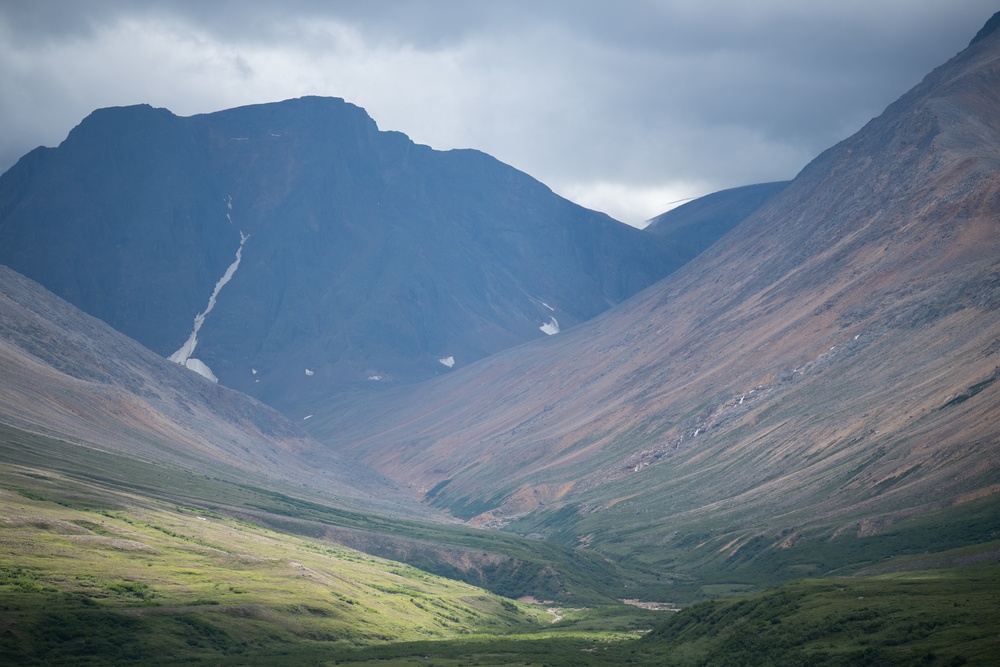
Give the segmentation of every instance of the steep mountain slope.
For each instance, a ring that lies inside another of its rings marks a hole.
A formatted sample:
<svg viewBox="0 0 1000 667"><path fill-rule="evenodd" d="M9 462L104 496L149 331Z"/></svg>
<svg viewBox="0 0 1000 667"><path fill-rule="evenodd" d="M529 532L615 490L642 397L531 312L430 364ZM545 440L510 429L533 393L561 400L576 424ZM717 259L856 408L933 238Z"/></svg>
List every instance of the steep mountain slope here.
<svg viewBox="0 0 1000 667"><path fill-rule="evenodd" d="M510 524L510 528L665 564L692 558L696 552L721 566L836 536L870 536L923 512L995 502L1000 488L1000 175L1000 34L988 31L850 138L817 157L788 187L692 263L607 314L552 340L509 349L458 373L388 397L359 394L344 398L309 427L333 447L425 492L427 500L476 523ZM975 540L998 528L993 521L954 538ZM947 529L950 514L940 516L931 530ZM812 566L824 570L828 549Z"/></svg>
<svg viewBox="0 0 1000 667"><path fill-rule="evenodd" d="M693 200L653 218L643 231L671 240L676 243L692 257L703 251L785 188L787 181L742 186L717 192Z"/></svg>
<svg viewBox="0 0 1000 667"><path fill-rule="evenodd" d="M662 277L683 261L666 242L653 242L639 231L563 200L537 181L481 153L469 150L440 152L412 143L404 134L380 131L363 110L337 99L305 98L184 118L146 106L95 110L57 149L37 148L0 178L0 261L159 353L303 418L305 405L348 383L431 378L507 347L583 322Z"/></svg>
<svg viewBox="0 0 1000 667"><path fill-rule="evenodd" d="M0 415L2 423L104 451L116 452L149 462L168 463L189 470L235 479L263 479L308 486L333 498L404 512L398 501L404 496L390 482L362 466L341 459L323 448L276 411L248 397L212 383L156 355L96 319L92 318L6 267L0 266Z"/></svg>

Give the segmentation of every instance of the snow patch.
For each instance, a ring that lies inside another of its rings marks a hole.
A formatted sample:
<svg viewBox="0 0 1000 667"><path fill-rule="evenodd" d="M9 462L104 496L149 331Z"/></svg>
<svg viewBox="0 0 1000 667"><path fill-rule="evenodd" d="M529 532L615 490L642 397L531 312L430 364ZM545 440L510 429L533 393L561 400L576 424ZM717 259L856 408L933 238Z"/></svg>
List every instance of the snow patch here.
<svg viewBox="0 0 1000 667"><path fill-rule="evenodd" d="M206 364L197 358L188 358L182 363L185 367L193 371L215 383L217 383L218 379Z"/></svg>
<svg viewBox="0 0 1000 667"><path fill-rule="evenodd" d="M455 363L455 360L453 356L449 356L447 357L438 359L439 363L449 368L453 367Z"/></svg>
<svg viewBox="0 0 1000 667"><path fill-rule="evenodd" d="M560 332L560 328L558 322L555 317L550 317L550 321L544 324L539 327L540 330L548 335L554 335Z"/></svg>
<svg viewBox="0 0 1000 667"><path fill-rule="evenodd" d="M312 376L315 374L314 371L308 368L306 368L305 371L305 375L308 376Z"/></svg>
<svg viewBox="0 0 1000 667"><path fill-rule="evenodd" d="M544 302L540 302L543 306L553 312L555 312L555 308L552 307L548 304Z"/></svg>
<svg viewBox="0 0 1000 667"><path fill-rule="evenodd" d="M383 375L372 375L367 378L370 381L379 381L383 379Z"/></svg>
<svg viewBox="0 0 1000 667"><path fill-rule="evenodd" d="M251 368L252 375L256 375L258 372L258 370L254 368Z"/></svg>
<svg viewBox="0 0 1000 667"><path fill-rule="evenodd" d="M303 416L303 421L307 420L313 417L314 415L311 414L304 417Z"/></svg>

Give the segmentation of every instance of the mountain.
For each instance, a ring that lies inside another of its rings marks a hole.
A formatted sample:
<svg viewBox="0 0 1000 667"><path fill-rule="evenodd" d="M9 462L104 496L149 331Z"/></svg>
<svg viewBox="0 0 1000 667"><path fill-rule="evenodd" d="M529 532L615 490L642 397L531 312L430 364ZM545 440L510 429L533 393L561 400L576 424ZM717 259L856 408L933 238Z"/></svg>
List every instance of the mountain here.
<svg viewBox="0 0 1000 667"><path fill-rule="evenodd" d="M148 106L100 109L84 120L59 147L33 150L0 178L0 261L160 354L300 417L326 394L354 383L420 380L449 372L504 348L560 331L593 317L672 271L684 261L668 242L652 242L639 231L564 200L532 178L476 150L435 151L395 132L382 132L363 110L338 99L310 97L183 118Z"/></svg>
<svg viewBox="0 0 1000 667"><path fill-rule="evenodd" d="M404 494L392 483L360 465L342 459L325 449L276 411L244 395L211 382L155 354L100 321L85 314L7 267L0 266L0 409L0 423L25 431L62 440L81 449L121 454L134 459L235 480L294 484L353 505L412 515L413 509L403 509ZM4 438L4 448L16 447Z"/></svg>
<svg viewBox="0 0 1000 667"><path fill-rule="evenodd" d="M417 384L363 382L341 389L304 424L346 456L325 449L274 410L216 383L163 358L8 268L0 267L0 657L3 664L243 664L374 664L867 664L990 665L996 661L1000 579L1000 413L1000 16L998 12L967 48L849 139L816 158L794 181L682 269L594 319ZM361 459L422 492L424 501L491 530L397 516L408 494L350 459ZM218 315L252 248L246 230L238 230L238 249L215 284L197 335ZM98 276L119 271L139 240L107 233L94 243L118 248L118 260L87 264ZM19 196L2 200L4 215L48 203L25 178L4 181ZM179 230L210 246L209 229L178 207L163 239ZM179 255L178 285L206 258ZM165 170L158 175L200 188L202 175ZM67 242L40 217L39 233L56 247ZM192 336L176 358L188 362L205 341ZM89 174L68 170L67 193ZM432 572L483 585L508 600ZM109 194L102 208L108 217L121 203ZM44 270L72 276L72 271L51 260ZM688 602L715 597L679 611L665 600ZM148 203L151 210L171 208L166 197ZM123 282L113 298L136 297ZM784 579L796 580L766 591L750 591ZM76 287L102 284L85 273Z"/></svg>
<svg viewBox="0 0 1000 667"><path fill-rule="evenodd" d="M823 153L766 204L685 267L605 314L555 338L507 350L447 377L385 395L357 394L343 397L308 425L314 435L345 454L425 493L425 500L473 523L501 526L670 571L702 565L701 574L754 567L763 579L822 573L903 550L920 550L992 539L998 526L1000 402L1000 35L989 31L849 138Z"/></svg>
<svg viewBox="0 0 1000 667"><path fill-rule="evenodd" d="M720 191L693 200L653 218L644 230L649 233L666 238L676 243L692 257L703 251L758 209L787 186L787 181L742 186Z"/></svg>

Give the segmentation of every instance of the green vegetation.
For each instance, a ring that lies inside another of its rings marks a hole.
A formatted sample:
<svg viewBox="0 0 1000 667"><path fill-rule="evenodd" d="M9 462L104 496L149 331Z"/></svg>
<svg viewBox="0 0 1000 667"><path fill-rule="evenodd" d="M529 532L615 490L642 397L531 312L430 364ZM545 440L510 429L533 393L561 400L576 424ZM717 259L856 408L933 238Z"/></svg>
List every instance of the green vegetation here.
<svg viewBox="0 0 1000 667"><path fill-rule="evenodd" d="M943 570L922 570L863 577L803 580L745 598L703 602L676 615L644 640L634 654L652 663L659 657L664 664L687 665L966 665L994 664L999 647L1000 609L996 604L1000 590L1000 569L993 554L987 564Z"/></svg>
<svg viewBox="0 0 1000 667"><path fill-rule="evenodd" d="M719 529L704 524L692 526L689 535L679 532L668 545L656 546L636 545L621 558L620 565L633 570L645 569L649 573L662 573L660 581L647 581L643 584L648 596L688 604L717 597L751 592L804 577L842 576L897 558L932 554L960 548L973 548L1000 538L1000 510L996 499L984 498L960 505L918 515L887 527L876 534L860 537L853 532L837 534L833 526L798 533L791 531L760 533Z"/></svg>
<svg viewBox="0 0 1000 667"><path fill-rule="evenodd" d="M612 560L628 578L616 598L639 597L649 600L667 600L686 605L712 598L750 592L801 578L846 575L890 558L939 552L976 545L1000 538L1000 497L994 494L948 506L902 506L875 516L835 514L819 520L808 506L798 507L777 518L752 505L744 511L736 509L719 514L677 507L677 493L664 493L662 488L644 490L640 479L634 485L616 490L626 498L619 502L594 490L585 502L554 503L510 524L507 529L525 533L536 531L547 536L549 542L585 544ZM911 467L872 486L890 496L894 486L906 485L916 468ZM995 473L985 481L1000 480Z"/></svg>
<svg viewBox="0 0 1000 667"><path fill-rule="evenodd" d="M507 600L471 586L314 539L290 536L244 521L67 479L54 472L3 465L0 473L0 664L104 664L108 662L178 662L203 655L278 655L290 651L326 651L328 647L533 631L550 624L545 609ZM69 500L89 494L116 506L112 509L74 508ZM43 483L42 500L11 491L30 481Z"/></svg>
<svg viewBox="0 0 1000 667"><path fill-rule="evenodd" d="M522 637L379 646L351 651L341 656L340 664L365 665L464 665L651 665L674 666L771 665L775 666L830 665L854 666L927 665L942 667L964 665L993 665L999 648L1000 609L994 604L1000 591L1000 568L993 553L980 551L979 557L990 563L943 570L913 570L874 576L802 580L747 597L705 602L671 615L657 629L637 641L599 641L583 636L548 635L534 642Z"/></svg>
<svg viewBox="0 0 1000 667"><path fill-rule="evenodd" d="M900 522L866 538L823 534L799 536L794 548L776 548L777 539L744 539L739 549L719 550L735 537L726 531L675 537L670 546L638 544L618 566L596 554L501 533L374 516L330 506L322 499L147 463L6 428L0 449L0 664L35 665L425 665L799 665L990 664L998 649L1000 573L996 507L986 499ZM612 595L669 601L713 597L674 614L615 603ZM421 568L354 550L330 541L328 530L365 543L367 551L403 552ZM529 590L543 603L518 602L456 580L477 577L514 598ZM663 567L663 561L688 548L696 568ZM825 575L764 590L776 577ZM484 557L463 570L461 558Z"/></svg>
<svg viewBox="0 0 1000 667"><path fill-rule="evenodd" d="M119 491L223 515L238 516L281 532L324 540L330 530L339 530L338 538L353 541L351 545L370 554L406 562L425 571L480 586L507 597L529 596L574 604L609 604L617 598L624 579L631 578L609 560L597 554L505 533L489 532L453 525L374 515L358 509L335 506L329 498L262 480L255 484L142 461L25 432L0 423L0 461L38 471L13 483L21 496L81 509L113 510L125 507ZM85 491L75 491L61 483L62 479L77 480Z"/></svg>

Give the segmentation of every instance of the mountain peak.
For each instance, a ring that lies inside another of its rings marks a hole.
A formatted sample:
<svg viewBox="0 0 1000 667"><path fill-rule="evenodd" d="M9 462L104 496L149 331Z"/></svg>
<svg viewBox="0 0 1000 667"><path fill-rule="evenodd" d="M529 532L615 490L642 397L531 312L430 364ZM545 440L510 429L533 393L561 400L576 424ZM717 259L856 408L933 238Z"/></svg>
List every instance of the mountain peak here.
<svg viewBox="0 0 1000 667"><path fill-rule="evenodd" d="M92 135L96 133L119 132L127 131L139 125L148 125L176 118L175 114L164 108L154 107L148 103L141 104L106 107L95 109L74 128L70 131L68 139L73 139L82 134Z"/></svg>
<svg viewBox="0 0 1000 667"><path fill-rule="evenodd" d="M974 37L970 42L969 47L984 39L1000 28L1000 12L997 12L990 18Z"/></svg>
<svg viewBox="0 0 1000 667"><path fill-rule="evenodd" d="M162 355L201 361L224 384L299 413L302 404L354 383L369 386L428 378L545 334L545 326L554 318L564 330L597 314L658 280L682 262L670 244L561 198L533 178L478 151L437 151L414 143L401 133L381 131L364 109L338 98L306 97L186 117L145 105L96 111L30 171L23 164L0 177L0 260Z"/></svg>

